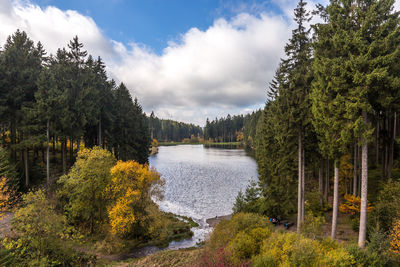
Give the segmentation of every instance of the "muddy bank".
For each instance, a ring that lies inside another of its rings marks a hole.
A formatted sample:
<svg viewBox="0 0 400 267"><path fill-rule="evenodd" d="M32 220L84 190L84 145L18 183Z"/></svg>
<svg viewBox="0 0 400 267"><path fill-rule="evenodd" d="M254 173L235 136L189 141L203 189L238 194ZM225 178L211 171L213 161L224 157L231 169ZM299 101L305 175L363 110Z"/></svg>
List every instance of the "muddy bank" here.
<svg viewBox="0 0 400 267"><path fill-rule="evenodd" d="M230 220L232 218L232 214L229 215L219 216L218 216L211 218L207 219L206 221L210 226L214 228L221 220Z"/></svg>

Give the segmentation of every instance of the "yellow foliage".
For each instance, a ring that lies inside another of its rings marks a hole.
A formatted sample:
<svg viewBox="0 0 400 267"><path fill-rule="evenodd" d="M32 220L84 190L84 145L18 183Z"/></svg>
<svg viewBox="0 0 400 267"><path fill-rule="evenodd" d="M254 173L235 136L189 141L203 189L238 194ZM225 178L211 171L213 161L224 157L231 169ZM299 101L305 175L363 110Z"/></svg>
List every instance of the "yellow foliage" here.
<svg viewBox="0 0 400 267"><path fill-rule="evenodd" d="M8 211L15 203L12 203L13 201L11 197L11 194L14 192L10 192L10 190L7 185L7 179L4 177L0 177L0 219L3 217L4 213Z"/></svg>
<svg viewBox="0 0 400 267"><path fill-rule="evenodd" d="M161 181L160 176L155 170L149 168L147 164L143 165L133 161L118 161L116 165L111 168L111 182L107 188L106 192L114 202L108 208L108 214L110 221L111 229L111 233L115 235L124 235L130 232L133 225L138 219L137 216L140 216L138 208L142 206L143 202L150 200L150 188Z"/></svg>
<svg viewBox="0 0 400 267"><path fill-rule="evenodd" d="M242 142L244 139L244 133L242 132L237 132L237 137L236 138L237 142Z"/></svg>
<svg viewBox="0 0 400 267"><path fill-rule="evenodd" d="M348 214L353 214L360 213L361 203L361 198L359 197L354 197L356 196L346 194L344 197L346 201L345 203L341 204L340 203L339 210L340 212ZM373 208L369 202L368 203L367 208L367 212L373 211L372 210Z"/></svg>
<svg viewBox="0 0 400 267"><path fill-rule="evenodd" d="M154 138L152 142L152 146L154 147L158 147L159 143L158 143L157 139Z"/></svg>
<svg viewBox="0 0 400 267"><path fill-rule="evenodd" d="M390 249L393 253L400 255L400 220L397 220L394 225L391 236Z"/></svg>

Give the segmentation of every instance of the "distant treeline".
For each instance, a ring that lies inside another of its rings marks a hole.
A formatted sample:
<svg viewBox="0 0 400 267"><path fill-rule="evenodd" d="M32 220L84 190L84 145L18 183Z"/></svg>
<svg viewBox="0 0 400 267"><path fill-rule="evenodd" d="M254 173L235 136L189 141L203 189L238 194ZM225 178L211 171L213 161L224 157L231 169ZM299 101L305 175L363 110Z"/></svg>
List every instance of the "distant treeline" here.
<svg viewBox="0 0 400 267"><path fill-rule="evenodd" d="M50 174L66 173L68 168L73 164L76 153L83 144L87 147L100 146L113 152L117 159L125 160L132 159L142 163L148 160L150 137L146 117L137 99L132 100L129 91L123 83L118 85L107 77L104 64L99 56L96 60L84 50L77 36L68 44L68 48L58 49L55 55L47 56L40 41L36 44L30 40L25 32L17 31L9 37L0 52L0 146L6 147L10 153L12 162L17 165L26 187L42 177L46 177L49 184ZM49 150L49 144L51 144L51 156Z"/></svg>
<svg viewBox="0 0 400 267"><path fill-rule="evenodd" d="M250 114L242 115L236 115L232 116L228 114L227 117L216 118L216 119L210 122L207 117L204 133L204 139L215 142L229 142L244 141L248 146L252 147L256 132L257 124L262 112L259 109L258 111L254 111Z"/></svg>
<svg viewBox="0 0 400 267"><path fill-rule="evenodd" d="M192 136L198 138L203 136L203 131L201 127L193 124L189 124L172 120L159 119L155 116L153 111L148 119L148 124L150 132L151 137L156 139L159 141L170 141L181 142L186 138L190 139Z"/></svg>

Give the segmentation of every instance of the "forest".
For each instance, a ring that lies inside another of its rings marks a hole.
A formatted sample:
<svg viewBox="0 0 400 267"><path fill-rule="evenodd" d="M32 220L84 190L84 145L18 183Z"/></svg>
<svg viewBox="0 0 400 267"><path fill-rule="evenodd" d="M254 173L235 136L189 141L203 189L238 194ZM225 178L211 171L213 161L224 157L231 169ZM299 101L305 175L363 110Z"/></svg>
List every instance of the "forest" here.
<svg viewBox="0 0 400 267"><path fill-rule="evenodd" d="M151 141L147 118L137 99L133 99L127 87L122 82L118 85L106 75L105 65L99 56L96 60L85 51L77 36L64 48L60 48L55 55L47 55L40 42L35 44L24 31L17 31L9 37L0 52L0 125L1 129L0 158L0 220L12 215L12 232L5 237L3 231L0 236L0 266L78 266L98 265L94 250L104 253L119 252L150 243L164 248L171 241L189 237L193 234L190 230L190 221L183 222L174 215L161 212L153 200L162 197L163 180L157 172L147 165Z"/></svg>
<svg viewBox="0 0 400 267"><path fill-rule="evenodd" d="M196 223L189 218L182 218L160 211L154 200L162 198L165 181L148 163L151 140L176 141L204 136L205 142L242 142L255 151L258 179L237 195L231 219L221 220L206 241L189 250L160 252L163 263L148 262L140 264L141 259L134 259L129 266L170 266L179 260L186 261L181 266L400 266L400 157L398 113L400 106L400 13L394 10L394 0L330 0L327 5L307 6L306 1L300 0L294 11L295 28L284 48L285 53L268 88L264 108L247 115L228 116L206 121L204 132L197 126L145 115L137 99L133 99L127 87L108 78L101 58L95 59L86 52L77 37L54 55L47 56L40 41L36 44L21 30L9 37L0 51L0 122L1 132L0 155L0 217L7 217L9 210L13 212L12 226L15 231L6 236L0 235L0 266L91 266L104 264L96 255L128 253L130 249L153 245L164 248L172 241L191 237Z"/></svg>
<svg viewBox="0 0 400 267"><path fill-rule="evenodd" d="M182 142L185 138L189 140L192 136L198 139L203 136L203 131L202 127L193 124L189 124L172 120L160 119L154 115L153 111L148 118L148 123L150 134L152 139L156 139L160 142L167 142L171 141L178 142Z"/></svg>
<svg viewBox="0 0 400 267"><path fill-rule="evenodd" d="M260 182L251 184L245 192L240 192L236 200L234 211L237 215L235 219L215 231L210 239L208 260L227 262L234 265L275 266L397 266L399 262L400 183L399 178L398 112L400 100L399 89L400 24L399 15L393 8L394 1L330 1L327 6L318 5L311 15L305 1L300 0L294 12L294 19L297 25L284 49L285 54L268 89L268 97L256 130L256 155ZM266 215L277 221L295 222L297 233L271 233L261 221L254 226L238 231L227 238L224 228L234 229L244 221L258 220L255 214ZM345 245L327 245L333 240L340 240ZM257 241L263 233L268 241ZM315 24L311 23L312 16L318 20ZM254 215L243 215L243 211ZM216 248L224 249L216 253Z"/></svg>
<svg viewBox="0 0 400 267"><path fill-rule="evenodd" d="M232 116L228 114L226 117L216 118L210 122L208 118L207 118L204 130L204 137L205 141L212 142L244 142L248 148L254 148L254 141L256 134L257 124L261 115L261 110L259 110L245 115L236 115Z"/></svg>

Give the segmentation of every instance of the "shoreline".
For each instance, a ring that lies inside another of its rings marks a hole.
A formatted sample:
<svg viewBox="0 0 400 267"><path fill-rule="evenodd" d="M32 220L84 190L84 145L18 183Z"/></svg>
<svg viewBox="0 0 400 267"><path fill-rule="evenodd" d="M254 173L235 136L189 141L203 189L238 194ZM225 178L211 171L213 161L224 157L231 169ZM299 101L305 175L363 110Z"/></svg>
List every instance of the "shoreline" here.
<svg viewBox="0 0 400 267"><path fill-rule="evenodd" d="M218 216L211 218L206 219L206 223L208 223L210 227L215 228L218 224L220 221L225 220L230 220L232 218L232 214L227 215L219 216Z"/></svg>

